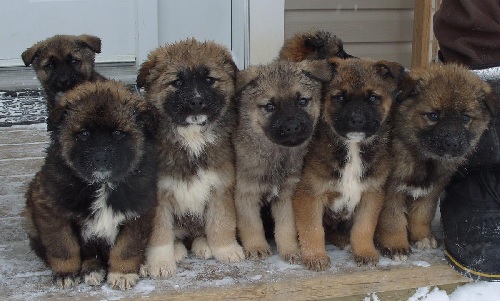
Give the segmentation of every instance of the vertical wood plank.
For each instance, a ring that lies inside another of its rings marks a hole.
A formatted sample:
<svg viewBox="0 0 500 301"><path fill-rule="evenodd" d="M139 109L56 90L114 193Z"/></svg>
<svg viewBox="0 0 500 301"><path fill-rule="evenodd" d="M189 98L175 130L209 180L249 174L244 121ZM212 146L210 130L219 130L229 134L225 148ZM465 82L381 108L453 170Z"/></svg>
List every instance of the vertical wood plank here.
<svg viewBox="0 0 500 301"><path fill-rule="evenodd" d="M415 0L413 31L412 54L412 58L411 67L413 68L421 66L426 66L429 62L429 51L431 23L432 0Z"/></svg>

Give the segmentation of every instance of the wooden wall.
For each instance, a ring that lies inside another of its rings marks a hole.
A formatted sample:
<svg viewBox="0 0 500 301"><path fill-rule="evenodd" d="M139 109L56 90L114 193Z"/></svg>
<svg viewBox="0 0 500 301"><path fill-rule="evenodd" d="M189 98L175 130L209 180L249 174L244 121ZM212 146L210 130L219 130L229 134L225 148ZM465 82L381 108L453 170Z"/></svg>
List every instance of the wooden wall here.
<svg viewBox="0 0 500 301"><path fill-rule="evenodd" d="M356 56L375 59L383 59L398 62L409 68L411 63L413 16L414 0L289 0L285 0L285 40L296 33L315 29L326 30L331 32L343 40L346 52Z"/></svg>

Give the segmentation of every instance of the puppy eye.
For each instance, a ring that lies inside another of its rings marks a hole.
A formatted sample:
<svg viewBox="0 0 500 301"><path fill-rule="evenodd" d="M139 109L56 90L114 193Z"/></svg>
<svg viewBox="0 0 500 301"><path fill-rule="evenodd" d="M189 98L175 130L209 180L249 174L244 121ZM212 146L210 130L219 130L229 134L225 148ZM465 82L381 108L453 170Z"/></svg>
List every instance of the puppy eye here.
<svg viewBox="0 0 500 301"><path fill-rule="evenodd" d="M464 114L463 113L462 118L463 123L465 123L465 124L471 121L471 117L468 115Z"/></svg>
<svg viewBox="0 0 500 301"><path fill-rule="evenodd" d="M301 107L306 107L309 103L309 99L304 98L300 98L298 101L298 105Z"/></svg>
<svg viewBox="0 0 500 301"><path fill-rule="evenodd" d="M172 84L177 87L181 87L183 85L183 81L179 79L178 79L174 81L173 80Z"/></svg>
<svg viewBox="0 0 500 301"><path fill-rule="evenodd" d="M70 62L72 65L76 65L80 64L80 60L75 58L72 58Z"/></svg>
<svg viewBox="0 0 500 301"><path fill-rule="evenodd" d="M125 136L125 132L124 132L120 130L115 130L112 132L112 136L116 139L118 140L119 139L123 138Z"/></svg>
<svg viewBox="0 0 500 301"><path fill-rule="evenodd" d="M368 99L371 103L378 103L380 100L380 96L373 94L371 94Z"/></svg>
<svg viewBox="0 0 500 301"><path fill-rule="evenodd" d="M426 115L429 120L435 122L439 120L439 114L435 112L430 112L432 113L427 113Z"/></svg>
<svg viewBox="0 0 500 301"><path fill-rule="evenodd" d="M338 95L334 95L330 98L332 98L332 100L336 101L341 102L345 100L345 96L342 94L336 94Z"/></svg>
<svg viewBox="0 0 500 301"><path fill-rule="evenodd" d="M263 106L265 110L265 111L270 112L274 112L276 110L276 106L272 103L267 103L267 104Z"/></svg>
<svg viewBox="0 0 500 301"><path fill-rule="evenodd" d="M78 138L79 138L84 141L88 139L89 138L91 134L90 131L86 130L81 130L78 134Z"/></svg>
<svg viewBox="0 0 500 301"><path fill-rule="evenodd" d="M51 62L49 62L47 63L42 67L46 70L52 70L54 68L54 64Z"/></svg>
<svg viewBox="0 0 500 301"><path fill-rule="evenodd" d="M210 85L212 85L215 81L215 79L211 77L206 77L206 83Z"/></svg>

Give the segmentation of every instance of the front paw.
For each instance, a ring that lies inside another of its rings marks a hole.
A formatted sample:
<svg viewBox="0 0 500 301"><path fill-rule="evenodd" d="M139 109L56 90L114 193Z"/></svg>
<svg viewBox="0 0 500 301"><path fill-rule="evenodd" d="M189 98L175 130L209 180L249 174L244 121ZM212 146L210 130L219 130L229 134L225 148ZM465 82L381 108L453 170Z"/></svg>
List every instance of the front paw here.
<svg viewBox="0 0 500 301"><path fill-rule="evenodd" d="M405 261L408 259L408 255L411 253L411 249L409 245L405 246L395 247L383 247L382 250L382 254L385 256L397 261Z"/></svg>
<svg viewBox="0 0 500 301"><path fill-rule="evenodd" d="M299 264L301 261L301 257L299 252L295 253L290 253L282 255L281 256L281 257L284 261L289 263L290 264Z"/></svg>
<svg viewBox="0 0 500 301"><path fill-rule="evenodd" d="M107 276L107 282L110 287L114 289L126 290L131 288L134 287L139 279L139 275L136 273L126 273L128 274L110 272Z"/></svg>
<svg viewBox="0 0 500 301"><path fill-rule="evenodd" d="M195 238L192 244L191 250L198 258L205 259L209 259L213 257L212 251L210 247L209 246L207 239L204 237L198 237L196 238Z"/></svg>
<svg viewBox="0 0 500 301"><path fill-rule="evenodd" d="M58 274L53 274L52 279L54 285L58 288L64 289L68 289L73 287L78 284L80 280L78 276L74 274L60 273L56 273Z"/></svg>
<svg viewBox="0 0 500 301"><path fill-rule="evenodd" d="M357 252L353 254L354 258L354 260L357 264L358 266L365 265L375 265L377 264L379 260L379 256L378 252L374 249L372 250L366 250L363 252Z"/></svg>
<svg viewBox="0 0 500 301"><path fill-rule="evenodd" d="M312 256L302 256L302 262L305 267L310 270L317 271L323 271L329 268L331 262L329 257L326 253L324 254L319 254Z"/></svg>
<svg viewBox="0 0 500 301"><path fill-rule="evenodd" d="M214 247L212 250L215 259L221 262L228 263L241 262L244 258L245 260L245 255L243 251L243 248L236 242L234 242L234 243L228 246L218 247Z"/></svg>
<svg viewBox="0 0 500 301"><path fill-rule="evenodd" d="M245 248L244 251L245 257L252 260L264 259L271 256L272 252L270 246L266 244L267 245L254 246Z"/></svg>
<svg viewBox="0 0 500 301"><path fill-rule="evenodd" d="M437 248L438 244L436 239L432 236L431 237L427 237L422 239L422 240L417 241L414 243L416 248L420 250L426 250L433 249Z"/></svg>
<svg viewBox="0 0 500 301"><path fill-rule="evenodd" d="M175 275L177 267L175 261L175 260L172 262L159 262L154 265L141 265L140 269L139 274L142 277L149 277L153 279L163 279Z"/></svg>
<svg viewBox="0 0 500 301"><path fill-rule="evenodd" d="M84 274L84 281L87 285L96 286L101 284L104 280L106 275L106 271L104 269L100 269L102 270L92 271Z"/></svg>

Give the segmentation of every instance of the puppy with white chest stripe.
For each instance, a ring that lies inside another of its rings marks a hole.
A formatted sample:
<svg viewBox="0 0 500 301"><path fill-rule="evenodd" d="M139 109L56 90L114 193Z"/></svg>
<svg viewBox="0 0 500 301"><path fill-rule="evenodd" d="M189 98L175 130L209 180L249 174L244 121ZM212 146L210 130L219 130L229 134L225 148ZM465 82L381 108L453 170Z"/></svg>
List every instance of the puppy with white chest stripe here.
<svg viewBox="0 0 500 301"><path fill-rule="evenodd" d="M304 163L304 171L293 198L293 204L303 264L310 269L319 271L328 268L330 261L325 249L325 231L331 231L329 224L352 223L349 240L355 260L358 264L374 263L378 261L378 255L373 239L375 229L384 198L384 184L389 173L390 159L388 153L389 117L399 82L403 79L404 69L401 65L392 62L351 59L346 60L330 59L335 68L335 77L326 85L323 98L324 105L317 129Z"/></svg>
<svg viewBox="0 0 500 301"><path fill-rule="evenodd" d="M186 239L193 239L191 250L196 256L203 258L214 258L223 262L235 262L244 259L243 250L236 240L236 217L233 194L235 180L234 159L231 137L236 121L235 109L232 100L234 94L237 69L227 49L213 42L198 42L192 38L158 48L150 53L146 62L141 66L137 79L137 85L145 87L145 96L148 101L158 108L161 113L160 138L157 144L157 150L159 173L158 188L159 204L154 224L152 239L147 251L147 261L141 273L156 278L174 275L177 262L187 255L187 250L182 241Z"/></svg>

